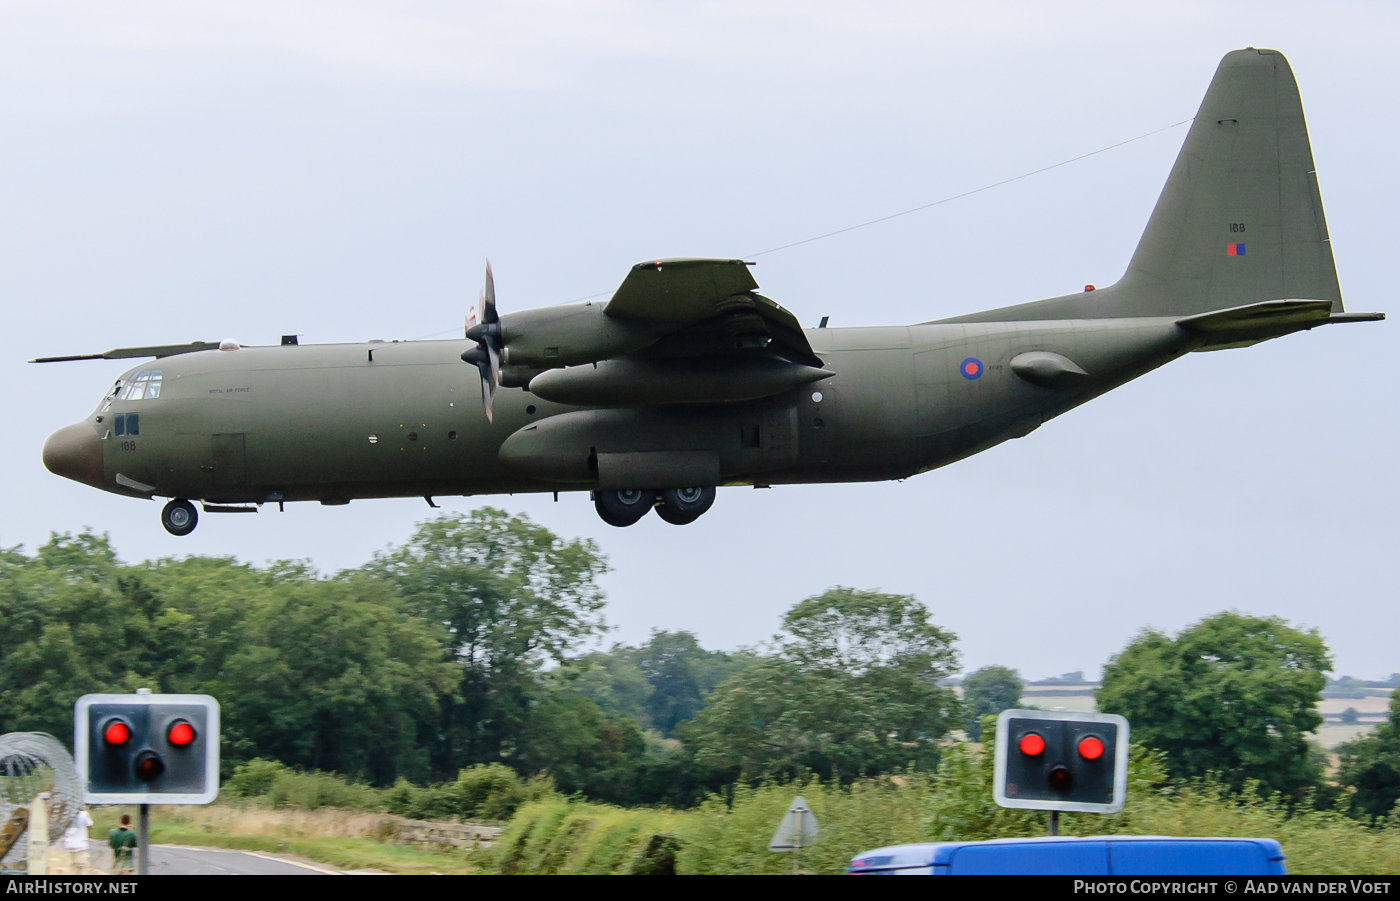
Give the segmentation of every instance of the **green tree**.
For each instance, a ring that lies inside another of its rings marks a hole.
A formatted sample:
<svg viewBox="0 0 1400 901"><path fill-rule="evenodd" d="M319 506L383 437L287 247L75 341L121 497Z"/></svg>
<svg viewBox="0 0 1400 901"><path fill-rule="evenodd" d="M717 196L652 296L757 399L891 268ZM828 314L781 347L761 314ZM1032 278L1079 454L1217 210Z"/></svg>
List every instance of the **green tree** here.
<svg viewBox="0 0 1400 901"><path fill-rule="evenodd" d="M558 692L539 703L534 715L529 718L519 736L518 766L528 772L547 772L561 791L569 794L581 792L595 799L623 805L637 801L637 775L645 757L645 742L636 722L626 715L608 717L591 701L573 692Z"/></svg>
<svg viewBox="0 0 1400 901"><path fill-rule="evenodd" d="M1154 630L1145 630L1107 664L1096 702L1101 711L1124 715L1132 725L1134 740L1165 752L1169 774L1176 778L1196 778L1213 772L1237 791L1249 780L1257 780L1262 789L1296 797L1320 782L1321 774L1310 754L1306 736L1323 724L1316 707L1332 659L1316 630L1301 631L1278 618L1260 618L1229 611L1207 618L1183 630L1176 638Z"/></svg>
<svg viewBox="0 0 1400 901"><path fill-rule="evenodd" d="M465 515L444 515L425 521L403 546L378 555L364 570L391 585L410 613L437 626L445 658L457 666L461 675L454 689L439 698L440 720L433 736L433 765L440 778L455 774L459 768L476 763L507 762L537 698L539 671L546 661L562 662L567 654L605 629L602 613L604 598L596 579L608 569L592 540L566 541L525 517L485 506Z"/></svg>
<svg viewBox="0 0 1400 901"><path fill-rule="evenodd" d="M967 676L963 682L963 701L968 724L966 730L969 740L982 741L981 717L988 715L996 716L1003 710L1017 708L1025 685L1015 670L1002 666L993 665L980 668Z"/></svg>
<svg viewBox="0 0 1400 901"><path fill-rule="evenodd" d="M420 734L437 719L437 695L453 686L453 670L444 660L433 627L406 614L387 585L361 576L341 583L322 580L303 563L276 563L263 570L227 559L198 557L121 565L105 537L84 533L54 536L30 558L15 550L0 553L0 730L44 730L64 738L71 734L73 702L85 692L127 692L144 687L161 692L211 693L222 701L222 758L227 770L260 753L293 765L337 770L354 777L389 783L399 776L428 777Z"/></svg>
<svg viewBox="0 0 1400 901"><path fill-rule="evenodd" d="M1353 816L1377 819L1392 814L1400 797L1400 689L1391 694L1388 720L1361 738L1341 745L1336 749L1339 759L1338 784L1351 790L1350 812Z"/></svg>
<svg viewBox="0 0 1400 901"><path fill-rule="evenodd" d="M628 713L641 725L664 736L670 734L678 724L693 719L715 687L752 663L756 656L749 650L731 654L703 649L692 632L654 630L649 640L641 646L615 644L608 652L594 652L573 660L567 665L575 674L571 683L574 689L599 705L606 712L615 711Z"/></svg>
<svg viewBox="0 0 1400 901"><path fill-rule="evenodd" d="M648 698L654 690L641 669L624 652L631 649L616 644L610 652L592 652L570 660L561 667L561 676L567 680L571 689L595 703L608 715L626 714L641 722L645 721Z"/></svg>
<svg viewBox="0 0 1400 901"><path fill-rule="evenodd" d="M951 690L937 684L956 667L955 636L930 623L927 610L912 597L838 587L798 604L786 614L777 657L762 659L719 687L685 735L693 742L698 761L747 780L765 776L792 776L805 769L847 781L863 774L886 773L912 764L930 769L937 760L937 746L958 713L959 703Z"/></svg>

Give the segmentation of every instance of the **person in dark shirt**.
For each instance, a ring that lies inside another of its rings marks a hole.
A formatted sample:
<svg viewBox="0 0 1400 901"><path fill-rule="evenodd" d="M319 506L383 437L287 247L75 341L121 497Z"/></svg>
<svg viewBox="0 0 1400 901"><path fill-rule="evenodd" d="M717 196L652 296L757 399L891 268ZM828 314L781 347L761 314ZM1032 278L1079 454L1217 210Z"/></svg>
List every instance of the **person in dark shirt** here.
<svg viewBox="0 0 1400 901"><path fill-rule="evenodd" d="M109 831L108 842L113 852L113 873L131 873L133 866L133 851L137 846L137 838L135 832L130 828L131 818L130 814L123 814L120 819L120 826Z"/></svg>

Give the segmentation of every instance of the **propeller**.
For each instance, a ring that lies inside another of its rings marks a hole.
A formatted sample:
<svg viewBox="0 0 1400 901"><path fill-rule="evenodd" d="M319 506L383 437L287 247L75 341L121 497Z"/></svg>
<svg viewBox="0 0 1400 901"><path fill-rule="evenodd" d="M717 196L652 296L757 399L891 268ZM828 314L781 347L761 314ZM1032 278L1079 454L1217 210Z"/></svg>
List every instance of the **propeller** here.
<svg viewBox="0 0 1400 901"><path fill-rule="evenodd" d="M484 285L479 298L481 314L478 322L476 308L470 308L466 322L465 338L477 341L477 346L463 353L460 359L477 367L481 375L483 406L488 422L493 421L493 400L500 383L501 331L496 306L493 273L488 259L486 266Z"/></svg>

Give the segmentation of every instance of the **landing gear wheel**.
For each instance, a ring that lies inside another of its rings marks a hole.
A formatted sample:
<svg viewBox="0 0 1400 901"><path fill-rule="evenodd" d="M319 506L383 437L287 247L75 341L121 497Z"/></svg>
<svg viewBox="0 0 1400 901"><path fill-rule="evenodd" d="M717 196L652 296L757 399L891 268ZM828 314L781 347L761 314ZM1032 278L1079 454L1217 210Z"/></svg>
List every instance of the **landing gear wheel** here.
<svg viewBox="0 0 1400 901"><path fill-rule="evenodd" d="M194 530L198 522L198 515L194 505L187 500L181 499L176 499L167 503L162 511L161 518L162 525L171 534L177 536L186 536Z"/></svg>
<svg viewBox="0 0 1400 901"><path fill-rule="evenodd" d="M655 505L656 491L649 489L623 489L623 490L594 491L595 507L600 517L608 524L617 527L625 527L635 524Z"/></svg>
<svg viewBox="0 0 1400 901"><path fill-rule="evenodd" d="M711 507L716 497L716 488L712 486L701 488L675 488L663 490L660 496L662 501L656 508L657 514L666 522L676 525L684 525L695 521Z"/></svg>

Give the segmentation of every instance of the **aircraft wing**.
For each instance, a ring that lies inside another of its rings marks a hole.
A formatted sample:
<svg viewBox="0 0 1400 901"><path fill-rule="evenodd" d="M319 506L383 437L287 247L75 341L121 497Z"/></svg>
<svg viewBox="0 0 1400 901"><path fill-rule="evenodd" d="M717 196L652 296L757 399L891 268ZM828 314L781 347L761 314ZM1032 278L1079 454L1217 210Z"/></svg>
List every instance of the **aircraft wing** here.
<svg viewBox="0 0 1400 901"><path fill-rule="evenodd" d="M153 357L157 358L198 351L218 349L218 342L208 342L197 341L185 344L150 346L112 349L103 353L36 358L27 362L34 363L64 362L101 359L105 360L120 359L131 359Z"/></svg>
<svg viewBox="0 0 1400 901"><path fill-rule="evenodd" d="M684 258L649 261L635 265L603 310L610 319L647 325L667 335L641 352L652 359L698 359L725 356L738 352L763 350L804 366L822 367L822 361L816 356L795 316L772 300L757 293L758 286L748 268L751 264L738 260Z"/></svg>

